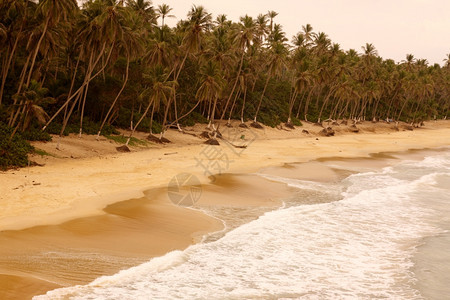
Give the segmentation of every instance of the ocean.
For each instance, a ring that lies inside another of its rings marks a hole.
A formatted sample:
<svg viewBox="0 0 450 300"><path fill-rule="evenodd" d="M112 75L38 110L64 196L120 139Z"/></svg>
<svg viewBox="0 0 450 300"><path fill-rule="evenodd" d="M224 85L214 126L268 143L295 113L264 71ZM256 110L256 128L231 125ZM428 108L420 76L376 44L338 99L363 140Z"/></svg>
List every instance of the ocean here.
<svg viewBox="0 0 450 300"><path fill-rule="evenodd" d="M271 180L283 182L295 188L296 192L279 209L267 212L255 220L220 233L205 237L203 242L189 247L183 251L174 251L113 275L98 278L90 284L58 289L33 299L357 299L379 298L398 299L445 299L450 297L450 189L450 149L427 153L425 158L418 159L403 159L381 169L353 170L344 178L335 182L316 182L273 176L261 173L257 174ZM338 165L332 167L343 168Z"/></svg>

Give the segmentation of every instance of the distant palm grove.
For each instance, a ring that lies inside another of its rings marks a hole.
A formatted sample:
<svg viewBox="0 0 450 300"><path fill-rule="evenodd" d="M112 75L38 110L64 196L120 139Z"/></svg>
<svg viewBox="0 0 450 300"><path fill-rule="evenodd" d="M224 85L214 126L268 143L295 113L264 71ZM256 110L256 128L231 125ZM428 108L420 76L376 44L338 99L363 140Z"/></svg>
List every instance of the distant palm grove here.
<svg viewBox="0 0 450 300"><path fill-rule="evenodd" d="M243 14L238 23L228 20L226 15L220 15L215 18L202 6L193 6L185 18L172 28L166 25L167 19L174 17L168 4L153 6L151 1L139 0L118 1L114 0L87 0L80 9L75 0L0 0L0 122L2 134L10 139L1 143L12 143L17 135L26 139L45 139L48 133L63 135L68 133L109 134L117 127L159 133L158 138L162 139L166 129L172 126L182 127L197 122L209 123L208 127L214 132L217 120L237 119L243 123L249 120L256 126L259 122L273 127L282 122L299 126L301 121L321 122L325 119L382 120L404 121L414 124L430 119L447 117L450 107L450 54L443 58L443 66L430 64L409 54L399 63L379 57L373 44L368 43L361 48L361 54L354 49L343 50L323 32L315 32L312 26L307 24L299 28L299 33L290 39L276 21L277 13L273 11L253 17Z"/></svg>

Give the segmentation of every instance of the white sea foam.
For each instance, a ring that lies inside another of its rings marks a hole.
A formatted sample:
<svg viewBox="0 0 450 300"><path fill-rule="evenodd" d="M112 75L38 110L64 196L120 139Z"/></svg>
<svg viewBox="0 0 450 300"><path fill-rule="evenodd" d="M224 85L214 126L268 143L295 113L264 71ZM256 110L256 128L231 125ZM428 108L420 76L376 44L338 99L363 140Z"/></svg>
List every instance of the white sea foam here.
<svg viewBox="0 0 450 300"><path fill-rule="evenodd" d="M427 158L421 162L412 162L384 169L380 172L372 172L351 175L341 183L346 188L341 201L311 205L295 206L267 213L256 220L230 231L222 238L214 242L194 245L183 251L176 251L115 275L100 278L88 285L71 287L52 291L35 299L219 299L282 298L323 299L362 298L416 299L423 298L414 287L415 277L411 270L413 256L416 248L424 237L435 235L443 231L434 220L438 209L425 200L438 198L439 203L449 206L449 186L438 185L440 180L448 180L449 156L437 158ZM327 188L325 184L302 183L289 181L303 188Z"/></svg>

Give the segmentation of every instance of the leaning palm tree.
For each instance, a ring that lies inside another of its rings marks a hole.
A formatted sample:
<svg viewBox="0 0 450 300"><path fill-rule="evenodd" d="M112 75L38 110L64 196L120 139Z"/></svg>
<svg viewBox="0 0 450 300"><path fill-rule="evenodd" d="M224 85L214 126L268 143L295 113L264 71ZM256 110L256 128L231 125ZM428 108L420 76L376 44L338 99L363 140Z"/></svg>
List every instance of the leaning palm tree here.
<svg viewBox="0 0 450 300"><path fill-rule="evenodd" d="M117 31L121 31L121 40L118 41L118 49L122 49L123 53L126 58L126 62L125 77L121 88L115 98L102 122L102 123L97 134L97 140L98 140L104 125L108 119L111 112L118 100L126 85L128 81L129 76L129 72L130 60L135 57L139 57L143 51L143 47L140 34L139 36L139 19L134 15L125 13L122 17L121 21L118 25ZM80 129L80 135L81 133L81 127Z"/></svg>
<svg viewBox="0 0 450 300"><path fill-rule="evenodd" d="M24 132L30 125L32 120L35 119L41 124L44 124L49 117L44 110L42 106L47 104L54 103L55 99L51 97L44 97L48 93L48 89L42 87L42 84L32 80L28 86L21 93L14 96L20 98L18 102L22 103L20 104L17 110L18 114L20 111L20 117L17 123L17 125L13 123L12 126L16 128L12 131L11 139L19 129L21 127Z"/></svg>
<svg viewBox="0 0 450 300"><path fill-rule="evenodd" d="M217 129L215 126L215 114L217 105L217 101L224 85L224 81L222 76L221 71L216 62L210 60L202 66L200 70L201 78L201 84L195 96L201 101L209 101L212 111L211 111L209 123L207 127L209 129L212 127L214 134L214 139L217 134Z"/></svg>
<svg viewBox="0 0 450 300"><path fill-rule="evenodd" d="M173 69L174 78L173 80L176 84L189 54L197 53L205 41L206 32L208 32L212 25L212 18L211 14L207 12L203 6L196 6L194 5L188 14L188 20L185 25L186 25L181 47L184 52L184 56L180 64L176 64ZM174 86L173 93L166 106L163 119L162 129L160 137L162 139L166 130L165 128L167 121L168 114L172 101L176 101L176 86Z"/></svg>
<svg viewBox="0 0 450 300"><path fill-rule="evenodd" d="M128 146L132 136L142 121L147 115L149 111L150 107L153 107L152 112L153 112L155 107L158 107L161 101L165 103L168 103L168 98L173 91L173 82L166 80L168 74L165 71L161 65L157 65L152 69L148 75L144 75L144 79L149 81L148 87L144 90L140 96L142 98L147 98L148 104L144 112L141 117L136 124L132 129L125 145ZM151 129L152 124L151 122L150 127ZM152 135L148 136L152 138Z"/></svg>
<svg viewBox="0 0 450 300"><path fill-rule="evenodd" d="M233 40L240 52L240 57L238 69L234 83L231 91L226 102L225 107L222 113L221 119L225 118L224 117L231 99L237 86L240 75L244 61L244 58L246 51L250 46L255 36L256 30L256 25L253 19L247 15L240 18L239 28L234 32Z"/></svg>
<svg viewBox="0 0 450 300"><path fill-rule="evenodd" d="M260 126L257 122L257 117L261 107L262 101L264 97L268 84L271 78L280 74L282 69L285 65L285 59L287 55L288 51L284 43L278 42L272 44L269 50L268 55L268 64L265 84L256 110L253 122L253 126L260 128Z"/></svg>
<svg viewBox="0 0 450 300"><path fill-rule="evenodd" d="M28 77L26 85L29 85L33 72L36 60L38 54L41 49L41 45L50 27L54 26L56 22L57 24L62 18L65 22L70 15L78 9L77 4L75 0L40 0L36 12L38 14L45 15L44 21L43 30L32 55L30 68L28 72Z"/></svg>

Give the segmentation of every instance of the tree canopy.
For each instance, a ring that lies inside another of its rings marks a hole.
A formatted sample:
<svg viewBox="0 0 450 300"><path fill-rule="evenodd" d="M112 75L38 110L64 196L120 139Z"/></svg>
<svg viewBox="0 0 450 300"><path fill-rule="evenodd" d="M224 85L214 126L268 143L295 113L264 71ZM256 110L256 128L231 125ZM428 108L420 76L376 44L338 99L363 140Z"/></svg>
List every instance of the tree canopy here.
<svg viewBox="0 0 450 300"><path fill-rule="evenodd" d="M171 16L172 8L165 4L154 7L150 0L88 0L79 8L75 0L0 0L0 122L11 129L7 131L13 136L32 129L62 135L70 132L100 134L111 131L111 126L162 134L171 125L183 126L197 122L211 123L214 131L214 118L250 120L272 126L285 122L299 124L299 120L318 122L324 119L385 120L399 120L417 124L427 119L447 117L450 109L450 54L445 55L442 65L429 65L426 60L415 58L413 54L405 54L405 60L398 63L378 56L375 45L367 43L361 47L361 53L353 49L344 50L323 32L315 32L312 25L306 23L290 41L280 25L276 21L277 13L272 11L253 17L244 14L238 22L229 21L224 14L215 18L202 6L193 6L185 18L170 28L164 21Z"/></svg>

